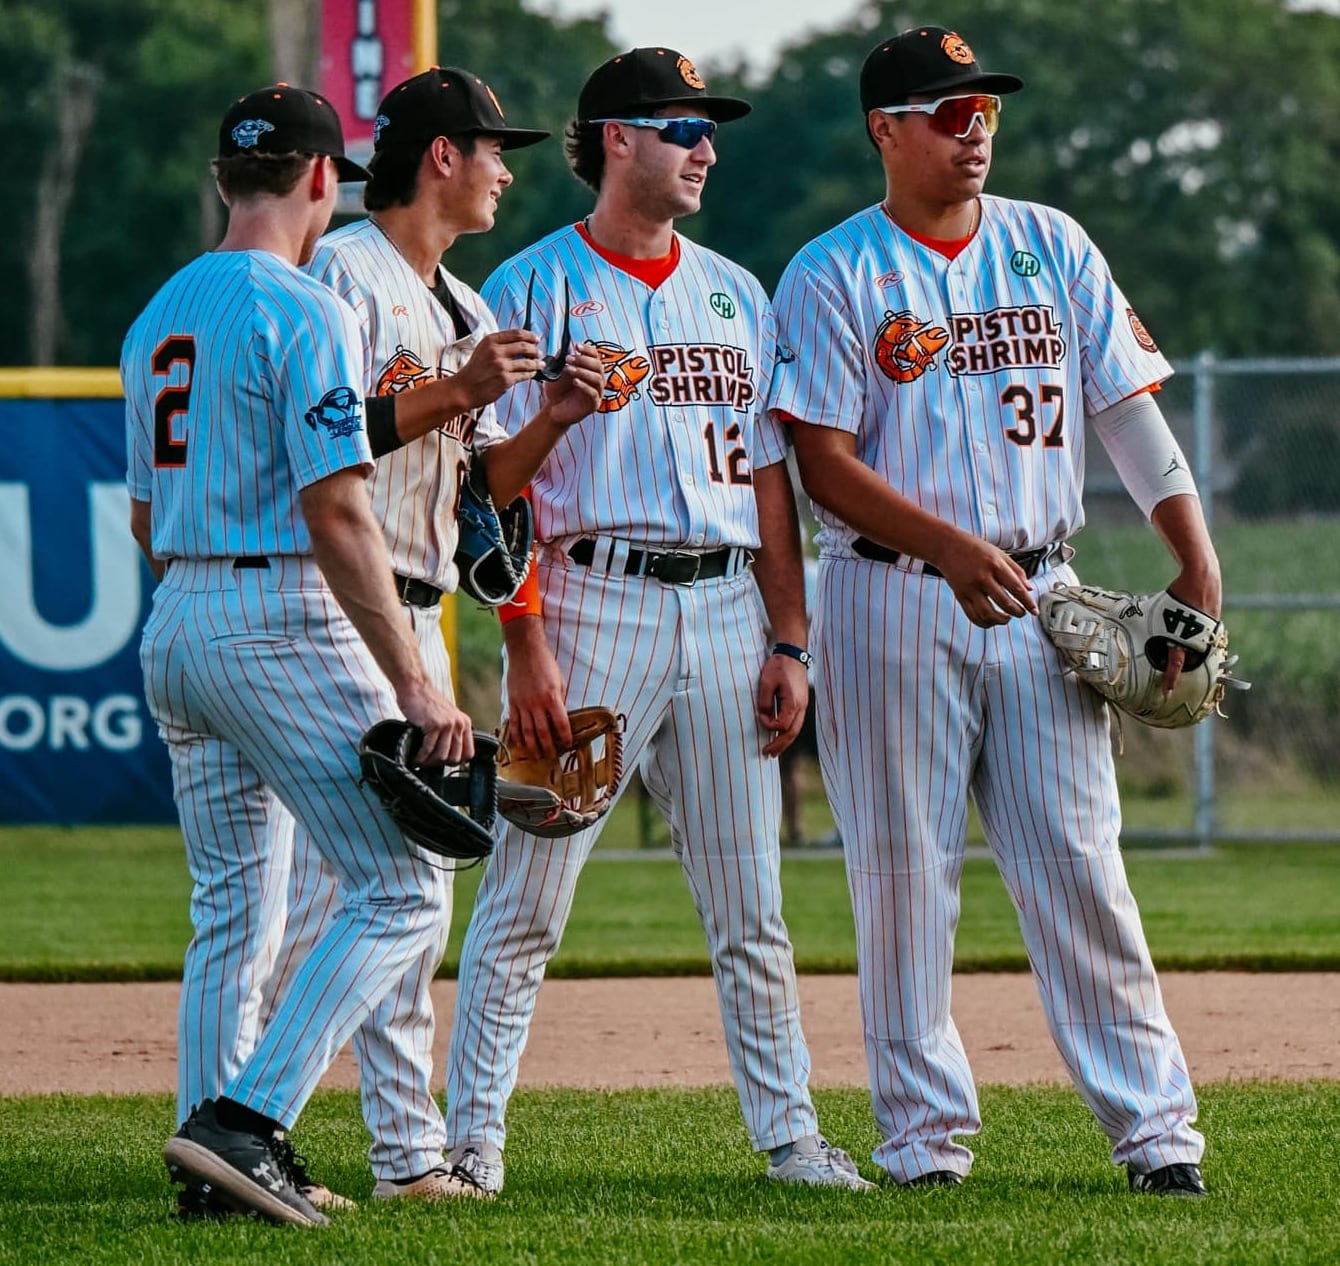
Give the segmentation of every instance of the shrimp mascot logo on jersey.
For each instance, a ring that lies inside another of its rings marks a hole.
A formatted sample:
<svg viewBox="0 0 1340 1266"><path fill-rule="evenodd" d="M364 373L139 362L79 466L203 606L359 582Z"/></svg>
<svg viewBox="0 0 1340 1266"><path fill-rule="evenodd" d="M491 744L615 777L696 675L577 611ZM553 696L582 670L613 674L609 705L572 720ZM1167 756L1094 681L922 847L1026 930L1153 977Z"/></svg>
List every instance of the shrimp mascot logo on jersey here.
<svg viewBox="0 0 1340 1266"><path fill-rule="evenodd" d="M906 310L897 313L887 310L875 337L874 352L877 365L888 378L899 383L908 383L920 378L927 370L936 368L936 357L949 341L949 333L941 326L933 326Z"/></svg>
<svg viewBox="0 0 1340 1266"><path fill-rule="evenodd" d="M686 56L681 56L676 64L676 68L684 81L688 86L696 90L704 90L706 85L697 70L693 62Z"/></svg>
<svg viewBox="0 0 1340 1266"><path fill-rule="evenodd" d="M946 57L957 64L964 65L970 65L975 59L972 50L960 36L953 32L949 32L941 39L941 47Z"/></svg>
<svg viewBox="0 0 1340 1266"><path fill-rule="evenodd" d="M616 412L624 408L634 399L640 398L639 385L645 380L651 369L650 362L645 358L613 342L601 341L594 344L600 359L605 378L604 394L597 406L597 412L602 413Z"/></svg>
<svg viewBox="0 0 1340 1266"><path fill-rule="evenodd" d="M402 346L398 346L394 354L378 372L374 394L378 396L397 394L431 377L431 373L416 354Z"/></svg>
<svg viewBox="0 0 1340 1266"><path fill-rule="evenodd" d="M360 397L351 387L340 386L326 393L317 404L304 414L306 424L314 430L319 426L325 427L332 438L341 438L360 431L363 425Z"/></svg>
<svg viewBox="0 0 1340 1266"><path fill-rule="evenodd" d="M259 119L247 119L239 122L231 131L232 138L240 149L247 149L254 148L263 134L275 131L274 125L267 120Z"/></svg>

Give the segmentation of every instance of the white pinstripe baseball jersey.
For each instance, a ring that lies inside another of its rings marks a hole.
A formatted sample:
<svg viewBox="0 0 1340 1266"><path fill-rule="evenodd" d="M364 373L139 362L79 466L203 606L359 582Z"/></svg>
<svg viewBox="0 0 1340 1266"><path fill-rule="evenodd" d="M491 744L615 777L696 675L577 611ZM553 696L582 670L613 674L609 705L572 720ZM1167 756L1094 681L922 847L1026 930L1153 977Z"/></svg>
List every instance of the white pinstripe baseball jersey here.
<svg viewBox="0 0 1340 1266"><path fill-rule="evenodd" d="M386 235L370 220L361 220L322 237L307 270L348 302L367 331L371 356L370 395L393 395L433 378L451 375L466 364L481 338L499 328L480 296L440 266L438 272L472 328L469 336L459 339L450 314ZM491 405L455 419L377 460L370 486L375 511L385 530L395 571L452 592L456 589L457 489L471 450L504 438Z"/></svg>
<svg viewBox="0 0 1340 1266"><path fill-rule="evenodd" d="M963 1044L950 1015L951 970L970 796L1019 919L1052 1033L1074 1081L1109 1137L1114 1161L1145 1171L1199 1160L1203 1148L1186 1061L1167 1017L1119 852L1120 812L1104 704L1062 670L1035 616L984 628L972 623L940 573L856 552L840 506L830 497L823 521L813 636L820 764L843 842L858 939L859 988L875 1115L882 1137L873 1159L901 1183L938 1171L966 1175L974 1157L962 1139L980 1130L980 1112ZM905 498L964 531L1008 550L1025 551L1062 541L1083 524L1084 417L1166 377L1170 369L1113 281L1098 251L1074 222L1049 208L983 196L980 228L952 259L903 232L878 206L859 213L806 246L788 266L776 296L782 340L795 354L798 374L775 391L771 404L803 422L852 434L857 457ZM1058 555L1030 578L1035 593L1076 578Z"/></svg>
<svg viewBox="0 0 1340 1266"><path fill-rule="evenodd" d="M537 272L534 327L547 351L557 346L564 276L571 287L572 338L596 344L609 377L598 414L567 432L530 485L539 540L592 533L607 534L642 543L709 549L724 545L757 546L759 541L751 472L785 457L785 435L760 409L775 371L776 326L765 293L753 275L721 256L679 236L680 260L671 276L655 289L604 260L572 225L557 232L500 266L483 285L484 298L505 326L521 324L531 272ZM514 388L498 402L500 423L509 434L518 431L539 407L539 382Z"/></svg>
<svg viewBox="0 0 1340 1266"><path fill-rule="evenodd" d="M544 630L566 689L566 706L603 705L626 718L624 764L637 768L668 823L709 942L736 1089L751 1141L762 1151L817 1133L790 941L780 908L780 781L755 712L755 694L768 651L767 614L753 574L736 562L689 585L624 574L629 542L704 551L759 544L753 471L776 464L785 454L784 433L762 414L776 358L774 325L762 287L746 271L681 237L679 264L655 289L605 259L571 226L500 266L483 288L501 321L518 324L533 269L542 346L552 351L564 275L571 285L573 337L597 343L609 373L602 410L567 431L531 484L541 548L538 563ZM582 867L608 817L595 828L556 842L507 828L483 879L463 946L447 1073L447 1134L452 1147L502 1148L505 1114L545 964L557 948ZM533 410L533 396L518 388L499 404L502 424L513 432ZM566 550L569 538L590 533L608 543L583 567ZM717 753L730 749L738 758L730 779L721 778Z"/></svg>
<svg viewBox="0 0 1340 1266"><path fill-rule="evenodd" d="M1048 207L982 195L981 223L972 244L951 261L895 226L880 204L860 212L804 247L786 269L777 292L778 321L804 372L779 382L770 404L800 419L857 435L857 455L894 488L958 527L1008 550L1032 549L1074 534L1083 525L1084 413L1095 413L1172 373L1115 282L1096 247L1072 219ZM843 547L852 535L836 516L817 506L822 546Z"/></svg>
<svg viewBox="0 0 1340 1266"><path fill-rule="evenodd" d="M120 361L128 418L128 488L132 498L153 503L153 550L159 559L308 554L311 541L297 503L298 490L343 467L369 462L361 387L366 371L356 355L364 348L363 335L350 308L278 256L261 250L207 253L183 268L160 289L126 335Z"/></svg>

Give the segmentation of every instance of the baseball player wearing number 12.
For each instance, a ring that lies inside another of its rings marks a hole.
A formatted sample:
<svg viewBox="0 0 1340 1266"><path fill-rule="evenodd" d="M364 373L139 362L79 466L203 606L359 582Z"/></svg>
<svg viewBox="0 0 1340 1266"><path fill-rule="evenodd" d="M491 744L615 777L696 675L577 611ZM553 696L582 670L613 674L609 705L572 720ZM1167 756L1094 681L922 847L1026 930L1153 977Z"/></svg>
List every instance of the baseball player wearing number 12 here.
<svg viewBox="0 0 1340 1266"><path fill-rule="evenodd" d="M1195 1102L1184 1056L1167 1016L1119 851L1120 814L1105 704L1064 671L1037 618L1037 593L1075 580L1065 539L1081 527L1086 417L1181 569L1170 587L1182 600L1217 614L1220 573L1186 463L1148 390L1171 372L1082 229L1057 210L982 194L1002 101L1021 81L982 70L964 39L940 26L910 29L873 49L860 72L861 108L886 174L886 197L805 246L786 269L776 299L782 341L795 351L798 371L773 398L791 424L800 472L822 524L814 628L821 765L841 832L857 929L860 1000L882 1167L900 1184L958 1186L973 1160L960 1138L981 1128L974 1084L948 1005L969 794L1016 909L1051 1031L1073 1080L1105 1131L1133 1190L1187 1196L1203 1194Z"/></svg>
<svg viewBox="0 0 1340 1266"><path fill-rule="evenodd" d="M798 732L807 702L804 604L797 509L784 462L785 439L763 410L776 363L774 322L763 289L746 271L674 233L674 219L696 212L714 155L716 125L747 114L745 102L709 95L691 61L670 49L641 48L599 66L582 90L567 152L577 175L599 192L586 222L563 228L503 265L486 282L483 293L502 321L517 321L532 291L597 345L609 369L599 415L563 437L533 479L541 611L506 624L508 721L545 755L564 742L568 707L604 706L626 718L625 751L665 816L708 938L732 1070L752 1145L770 1153L772 1179L858 1190L870 1188L847 1155L821 1138L807 1084L811 1061L801 1028L791 945L782 915L779 876L780 783L774 757ZM489 864L463 946L447 1071L447 1126L454 1159L490 1191L502 1187L504 1118L545 966L556 949L598 827L564 839L538 838L509 826ZM528 415L537 387L515 389L498 407L509 432ZM558 324L548 315L537 330L552 345Z"/></svg>

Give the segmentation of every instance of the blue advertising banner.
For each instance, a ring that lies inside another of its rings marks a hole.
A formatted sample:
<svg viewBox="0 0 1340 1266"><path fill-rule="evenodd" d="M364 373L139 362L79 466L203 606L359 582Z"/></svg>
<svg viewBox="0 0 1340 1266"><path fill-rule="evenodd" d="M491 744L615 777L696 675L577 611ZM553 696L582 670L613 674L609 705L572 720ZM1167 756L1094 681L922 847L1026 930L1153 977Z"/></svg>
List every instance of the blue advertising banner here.
<svg viewBox="0 0 1340 1266"><path fill-rule="evenodd" d="M125 484L124 406L120 398L16 398L0 397L0 823L148 823L176 821L168 756L147 713L138 658L139 637L151 600L153 578L128 530L129 502Z"/></svg>

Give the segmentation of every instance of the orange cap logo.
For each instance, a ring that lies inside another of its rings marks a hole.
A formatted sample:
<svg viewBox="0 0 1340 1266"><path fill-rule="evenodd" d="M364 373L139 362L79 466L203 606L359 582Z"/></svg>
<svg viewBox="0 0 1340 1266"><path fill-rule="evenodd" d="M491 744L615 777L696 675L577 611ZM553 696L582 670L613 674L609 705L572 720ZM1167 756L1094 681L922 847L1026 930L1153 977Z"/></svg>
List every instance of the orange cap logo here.
<svg viewBox="0 0 1340 1266"><path fill-rule="evenodd" d="M696 90L705 90L705 83L699 74L693 62L687 56L681 56L677 63L676 68L687 85Z"/></svg>
<svg viewBox="0 0 1340 1266"><path fill-rule="evenodd" d="M970 65L975 59L972 50L960 36L950 31L942 38L941 45L943 51L950 60L961 65Z"/></svg>

